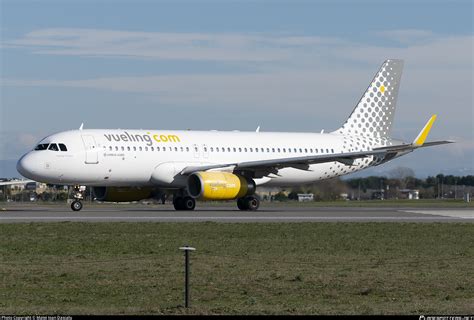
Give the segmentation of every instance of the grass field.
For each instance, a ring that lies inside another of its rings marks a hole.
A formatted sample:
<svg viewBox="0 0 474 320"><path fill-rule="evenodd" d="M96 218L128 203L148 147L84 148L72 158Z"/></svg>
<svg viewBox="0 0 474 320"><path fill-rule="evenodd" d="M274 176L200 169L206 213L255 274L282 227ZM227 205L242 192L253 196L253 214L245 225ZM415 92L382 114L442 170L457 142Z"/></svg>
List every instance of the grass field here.
<svg viewBox="0 0 474 320"><path fill-rule="evenodd" d="M386 314L472 314L474 310L474 223L270 223L241 224L197 223L26 223L24 224L0 224L0 314L62 313L66 314ZM177 248L185 244L197 247L191 258L192 305L190 309L183 308L183 254Z"/></svg>

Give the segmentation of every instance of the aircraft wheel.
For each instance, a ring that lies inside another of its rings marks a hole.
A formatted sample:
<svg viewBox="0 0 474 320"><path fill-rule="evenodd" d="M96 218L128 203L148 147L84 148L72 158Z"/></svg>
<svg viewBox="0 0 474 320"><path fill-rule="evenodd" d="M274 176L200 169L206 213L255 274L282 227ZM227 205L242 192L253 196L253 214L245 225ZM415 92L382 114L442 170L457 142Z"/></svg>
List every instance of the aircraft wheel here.
<svg viewBox="0 0 474 320"><path fill-rule="evenodd" d="M248 210L248 206L247 208L245 198L241 198L237 199L237 205L240 210L244 211Z"/></svg>
<svg viewBox="0 0 474 320"><path fill-rule="evenodd" d="M175 210L184 210L183 198L178 196L179 197L174 197L173 199L173 203Z"/></svg>
<svg viewBox="0 0 474 320"><path fill-rule="evenodd" d="M83 206L81 202L76 200L71 203L71 209L74 211L79 211L81 210Z"/></svg>
<svg viewBox="0 0 474 320"><path fill-rule="evenodd" d="M194 198L187 196L182 199L182 205L184 210L188 210L190 211L195 209L196 202Z"/></svg>
<svg viewBox="0 0 474 320"><path fill-rule="evenodd" d="M258 197L254 196L249 196L245 198L245 204L247 208L247 210L251 211L255 211L258 210L260 203L260 201Z"/></svg>

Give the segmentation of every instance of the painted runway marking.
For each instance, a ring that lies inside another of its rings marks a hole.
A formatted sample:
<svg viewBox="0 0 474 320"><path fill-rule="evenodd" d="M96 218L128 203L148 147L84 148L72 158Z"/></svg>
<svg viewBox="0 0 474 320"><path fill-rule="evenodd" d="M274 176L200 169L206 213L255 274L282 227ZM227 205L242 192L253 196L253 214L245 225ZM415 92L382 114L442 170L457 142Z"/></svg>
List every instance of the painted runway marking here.
<svg viewBox="0 0 474 320"><path fill-rule="evenodd" d="M474 219L474 210L422 210L404 210L403 212L409 213L424 214L434 215L438 216L451 217L465 219Z"/></svg>

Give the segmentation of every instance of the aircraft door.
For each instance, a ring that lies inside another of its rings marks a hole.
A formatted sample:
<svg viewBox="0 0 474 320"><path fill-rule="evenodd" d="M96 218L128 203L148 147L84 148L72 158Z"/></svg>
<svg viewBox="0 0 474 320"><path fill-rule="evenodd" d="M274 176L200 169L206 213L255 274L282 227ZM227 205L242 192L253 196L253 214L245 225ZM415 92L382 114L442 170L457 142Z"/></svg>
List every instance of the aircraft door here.
<svg viewBox="0 0 474 320"><path fill-rule="evenodd" d="M96 164L99 162L98 159L98 149L97 149L94 137L91 135L81 135L85 149L85 163L88 164Z"/></svg>
<svg viewBox="0 0 474 320"><path fill-rule="evenodd" d="M192 146L194 154L194 158L199 158L200 154L199 153L199 148L197 144L195 144Z"/></svg>
<svg viewBox="0 0 474 320"><path fill-rule="evenodd" d="M209 154L208 146L205 144L203 145L202 146L203 152L203 156L204 158L208 158Z"/></svg>

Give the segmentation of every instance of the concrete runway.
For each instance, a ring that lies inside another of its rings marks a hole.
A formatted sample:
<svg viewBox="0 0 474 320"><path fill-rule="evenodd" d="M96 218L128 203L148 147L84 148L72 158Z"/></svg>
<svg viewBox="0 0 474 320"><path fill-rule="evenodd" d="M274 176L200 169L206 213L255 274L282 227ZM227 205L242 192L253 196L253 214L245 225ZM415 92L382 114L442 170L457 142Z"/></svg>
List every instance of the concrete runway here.
<svg viewBox="0 0 474 320"><path fill-rule="evenodd" d="M84 209L79 212L74 212L66 205L15 205L4 207L0 213L0 223L37 222L62 222L66 221L93 222L190 222L203 222L207 221L222 222L322 222L328 221L333 222L339 221L350 222L388 222L474 222L474 210L470 208L426 208L420 207L414 208L382 207L378 208L370 207L313 207L281 206L262 206L258 212L243 212L232 206L208 206L198 205L195 211L175 211L171 205L156 205L152 206L140 205L89 205L84 202Z"/></svg>

